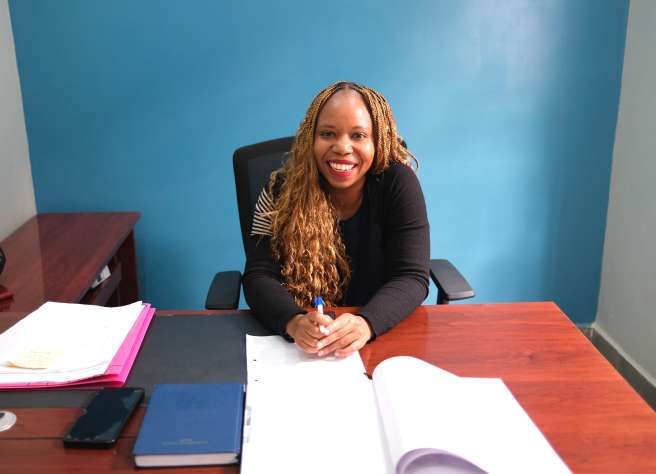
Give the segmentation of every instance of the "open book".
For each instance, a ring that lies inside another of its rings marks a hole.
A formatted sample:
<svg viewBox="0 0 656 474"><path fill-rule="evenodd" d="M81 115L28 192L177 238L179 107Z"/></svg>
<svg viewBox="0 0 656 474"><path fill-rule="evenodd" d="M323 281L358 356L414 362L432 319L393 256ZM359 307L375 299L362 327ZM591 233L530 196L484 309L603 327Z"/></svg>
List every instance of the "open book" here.
<svg viewBox="0 0 656 474"><path fill-rule="evenodd" d="M248 381L242 450L241 473L273 472L354 473L565 473L570 472L500 379L461 378L418 359L407 357L393 357L379 364L370 381L358 354L342 359L321 359L303 353L277 336L259 337L247 336Z"/></svg>

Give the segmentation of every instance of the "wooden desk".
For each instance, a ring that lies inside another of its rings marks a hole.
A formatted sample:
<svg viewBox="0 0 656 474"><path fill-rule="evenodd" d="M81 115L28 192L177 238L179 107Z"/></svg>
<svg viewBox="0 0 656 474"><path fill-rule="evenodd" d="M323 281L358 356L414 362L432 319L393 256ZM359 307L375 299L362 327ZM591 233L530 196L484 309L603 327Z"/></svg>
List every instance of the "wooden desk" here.
<svg viewBox="0 0 656 474"><path fill-rule="evenodd" d="M369 373L383 360L393 355L408 355L421 358L462 376L501 377L562 458L575 473L656 473L656 414L634 391L553 303L519 303L515 304L422 306L395 328L362 350L361 355ZM129 424L115 449L91 451L64 449L60 438L80 412L77 408L14 409L20 421L15 428L0 435L0 465L14 472L131 472L135 470L130 453L143 416L141 409ZM214 467L180 469L149 469L148 472L237 473L237 466ZM0 331L20 318L20 313L0 316Z"/></svg>
<svg viewBox="0 0 656 474"><path fill-rule="evenodd" d="M0 284L14 292L14 299L0 301L0 311L32 311L46 301L54 301L72 303L83 303L114 306L133 302L139 299L133 227L139 218L139 212L107 212L103 213L75 213L39 214L28 221L0 244L7 255L7 264L0 278ZM93 290L89 287L106 264L113 275Z"/></svg>

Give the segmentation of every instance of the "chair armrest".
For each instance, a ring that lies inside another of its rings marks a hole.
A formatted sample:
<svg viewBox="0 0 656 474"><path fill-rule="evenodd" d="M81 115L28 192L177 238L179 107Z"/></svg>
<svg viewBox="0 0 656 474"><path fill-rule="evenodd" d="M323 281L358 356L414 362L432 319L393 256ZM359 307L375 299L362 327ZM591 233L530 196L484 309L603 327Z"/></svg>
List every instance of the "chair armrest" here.
<svg viewBox="0 0 656 474"><path fill-rule="evenodd" d="M205 304L205 309L237 309L240 295L240 289L242 274L238 271L217 272L209 288Z"/></svg>
<svg viewBox="0 0 656 474"><path fill-rule="evenodd" d="M445 304L452 301L470 298L474 296L474 292L468 282L461 274L448 260L442 259L430 260L430 274L431 278L438 288L438 293L437 304Z"/></svg>

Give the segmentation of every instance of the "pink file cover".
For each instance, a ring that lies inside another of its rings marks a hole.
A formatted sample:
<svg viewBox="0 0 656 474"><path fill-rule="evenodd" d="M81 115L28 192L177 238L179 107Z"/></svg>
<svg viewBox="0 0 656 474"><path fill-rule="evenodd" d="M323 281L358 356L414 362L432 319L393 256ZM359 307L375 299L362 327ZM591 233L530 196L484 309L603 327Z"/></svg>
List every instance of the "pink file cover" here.
<svg viewBox="0 0 656 474"><path fill-rule="evenodd" d="M42 388L77 387L86 389L108 387L120 387L124 385L150 323L155 312L155 308L151 308L150 304L145 304L141 312L104 374L89 378L80 380L65 382L31 382L23 384L0 384L0 389L27 389Z"/></svg>

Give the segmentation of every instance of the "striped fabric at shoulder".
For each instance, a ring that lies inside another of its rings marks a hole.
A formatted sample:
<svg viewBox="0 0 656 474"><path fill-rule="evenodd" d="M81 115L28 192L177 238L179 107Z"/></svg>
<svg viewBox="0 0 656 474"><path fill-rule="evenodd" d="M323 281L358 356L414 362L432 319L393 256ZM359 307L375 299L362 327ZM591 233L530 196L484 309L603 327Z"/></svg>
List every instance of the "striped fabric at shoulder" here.
<svg viewBox="0 0 656 474"><path fill-rule="evenodd" d="M251 231L250 235L253 236L259 235L264 236L272 236L271 225L272 227L272 215L275 211L272 197L266 186L261 192L255 206Z"/></svg>

